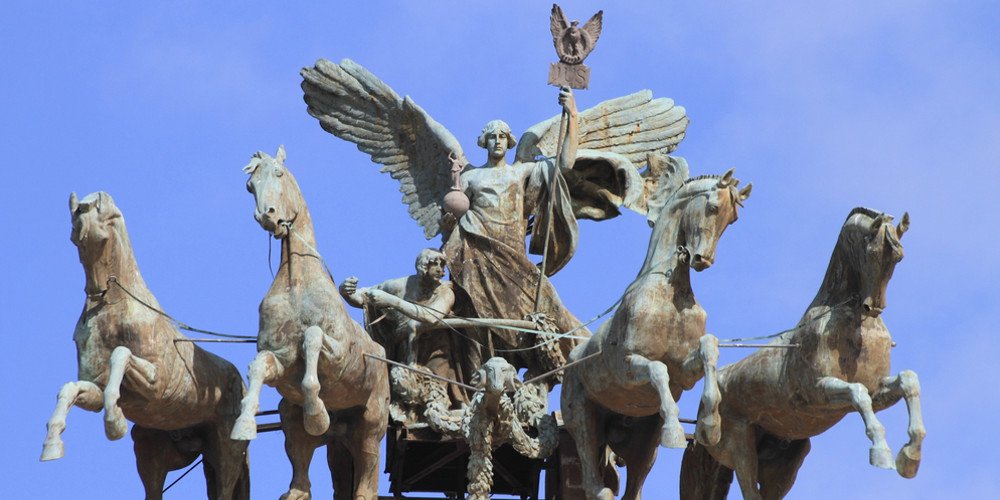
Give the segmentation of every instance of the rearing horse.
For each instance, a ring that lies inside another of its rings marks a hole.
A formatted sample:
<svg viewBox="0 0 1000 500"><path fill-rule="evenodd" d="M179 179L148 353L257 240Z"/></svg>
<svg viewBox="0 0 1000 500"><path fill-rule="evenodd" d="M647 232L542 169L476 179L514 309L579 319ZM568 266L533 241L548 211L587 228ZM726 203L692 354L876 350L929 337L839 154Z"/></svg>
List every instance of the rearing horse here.
<svg viewBox="0 0 1000 500"><path fill-rule="evenodd" d="M891 338L880 315L886 305L885 291L895 266L904 257L900 238L910 225L908 213L895 228L891 217L865 208L855 208L848 216L841 231L822 285L796 328L776 338L773 343L798 344L796 349L763 349L719 371L719 384L723 397L720 410L723 421L722 438L717 444L697 445L686 451L682 465L681 498L724 498L735 470L744 499L781 498L787 494L810 448L809 438L821 434L853 410L859 412L872 445L868 453L871 465L896 471L909 479L917 474L925 431L920 413L919 384L916 374L908 370L889 377ZM881 424L874 413L894 404L904 398L909 412L908 441L894 461Z"/></svg>
<svg viewBox="0 0 1000 500"><path fill-rule="evenodd" d="M244 389L239 371L230 363L188 342L163 313L139 272L122 214L108 194L99 191L79 200L74 193L69 200L73 227L70 239L77 247L86 278L86 302L73 336L78 350L78 381L66 383L59 392L57 406L48 423L41 461L62 458L65 448L59 435L65 430L67 413L74 405L95 412L105 409L105 433L109 440L121 439L127 430L126 418L135 423L132 430L137 466L147 499L161 499L166 472L187 466L202 454L209 499L249 498L249 475L245 443L229 440Z"/></svg>
<svg viewBox="0 0 1000 500"><path fill-rule="evenodd" d="M249 389L242 403L241 415L232 434L233 439L248 440L256 436L255 414L258 410L260 391L264 383L276 387L283 398L279 406L286 451L293 468L293 476L289 490L281 499L306 499L310 497L309 467L315 448L327 443L336 499L351 498L373 500L377 499L379 446L388 425L389 385L386 366L365 357L368 353L384 358L384 350L348 314L337 288L317 251L311 218L296 181L284 164L285 152L281 146L275 158L258 151L244 169L250 176L246 187L256 200L255 218L263 228L281 241L281 263L272 285L260 305L258 353L249 368Z"/></svg>
<svg viewBox="0 0 1000 500"><path fill-rule="evenodd" d="M670 157L664 166L651 157L650 170L662 170L659 186L649 202L649 220L654 225L645 261L638 275L625 292L616 313L589 339L572 351L571 362L601 350L601 356L566 370L562 391L562 410L565 423L578 448L586 498L611 499L614 493L602 483L602 472L608 459L607 446L627 462L626 499L639 499L644 480L655 458L657 444L678 449L686 446L685 434L680 425L676 400L704 376L705 386L696 431L698 439L712 444L719 439L718 394L715 377L719 340L705 332L706 313L695 300L690 283L690 267L701 272L713 263L716 245L724 230L737 219L737 206L750 195L751 185L738 192L732 169L723 176L701 176L689 179L685 160Z"/></svg>

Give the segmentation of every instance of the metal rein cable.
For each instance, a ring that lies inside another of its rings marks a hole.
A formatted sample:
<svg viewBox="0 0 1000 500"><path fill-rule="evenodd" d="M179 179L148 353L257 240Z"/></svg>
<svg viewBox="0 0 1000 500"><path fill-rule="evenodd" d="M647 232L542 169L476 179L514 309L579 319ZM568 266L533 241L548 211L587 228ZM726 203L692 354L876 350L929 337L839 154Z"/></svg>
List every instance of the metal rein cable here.
<svg viewBox="0 0 1000 500"><path fill-rule="evenodd" d="M123 291L131 298L152 311L166 318L176 325L179 329L199 333L230 339L256 340L257 336L239 335L221 333L195 328L174 318L162 310L142 300L121 284L117 277L112 275L107 279L108 289L113 284Z"/></svg>

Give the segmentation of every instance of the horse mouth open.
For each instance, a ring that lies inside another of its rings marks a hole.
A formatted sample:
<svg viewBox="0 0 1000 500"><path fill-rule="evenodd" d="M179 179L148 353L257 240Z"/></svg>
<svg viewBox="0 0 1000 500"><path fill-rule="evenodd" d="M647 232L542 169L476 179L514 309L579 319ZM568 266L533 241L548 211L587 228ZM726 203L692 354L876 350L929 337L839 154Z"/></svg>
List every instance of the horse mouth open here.
<svg viewBox="0 0 1000 500"><path fill-rule="evenodd" d="M711 257L707 257L700 254L695 254L691 259L691 267L696 271L700 272L710 267L714 263L714 259Z"/></svg>
<svg viewBox="0 0 1000 500"><path fill-rule="evenodd" d="M877 307L867 303L862 304L862 309L865 315L871 317L877 317L881 315L884 310L884 307Z"/></svg>
<svg viewBox="0 0 1000 500"><path fill-rule="evenodd" d="M885 308L884 303L881 303L870 296L862 301L861 308L864 315L870 317L877 317L881 315Z"/></svg>

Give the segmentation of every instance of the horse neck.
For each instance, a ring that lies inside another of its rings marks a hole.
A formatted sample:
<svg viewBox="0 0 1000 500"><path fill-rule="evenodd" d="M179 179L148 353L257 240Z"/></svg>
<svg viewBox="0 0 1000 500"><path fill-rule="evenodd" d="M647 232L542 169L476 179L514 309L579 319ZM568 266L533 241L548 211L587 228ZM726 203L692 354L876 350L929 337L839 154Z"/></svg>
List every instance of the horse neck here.
<svg viewBox="0 0 1000 500"><path fill-rule="evenodd" d="M319 278L329 280L316 246L314 230L310 215L304 203L301 203L302 208L297 214L294 222L282 243L280 266L275 282L283 281L293 285L298 285L312 282Z"/></svg>
<svg viewBox="0 0 1000 500"><path fill-rule="evenodd" d="M675 217L669 213L670 207L666 206L654 226L649 243L645 260L639 274L639 278L654 274L661 274L669 276L670 285L676 289L690 290L690 272L688 266L679 263L677 249L679 237L680 217Z"/></svg>
<svg viewBox="0 0 1000 500"><path fill-rule="evenodd" d="M121 286L137 297L153 306L158 307L158 303L146 285L141 274L126 230L123 227L113 232L114 236L104 246L99 256L94 260L83 263L86 281L85 290L88 297L100 295L114 286L109 280L113 275Z"/></svg>
<svg viewBox="0 0 1000 500"><path fill-rule="evenodd" d="M836 307L851 299L859 290L860 285L858 273L850 263L851 254L844 248L848 245L842 245L839 240L833 253L821 286L810 307L823 306Z"/></svg>

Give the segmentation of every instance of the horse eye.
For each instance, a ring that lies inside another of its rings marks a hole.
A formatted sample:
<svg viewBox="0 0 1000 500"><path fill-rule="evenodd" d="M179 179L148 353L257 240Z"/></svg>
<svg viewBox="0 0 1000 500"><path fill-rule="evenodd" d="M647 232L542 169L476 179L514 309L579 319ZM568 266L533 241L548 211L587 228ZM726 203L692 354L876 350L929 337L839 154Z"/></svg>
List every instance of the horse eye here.
<svg viewBox="0 0 1000 500"><path fill-rule="evenodd" d="M706 209L709 214L717 214L719 211L719 205L713 203L709 203L708 205L707 203Z"/></svg>
<svg viewBox="0 0 1000 500"><path fill-rule="evenodd" d="M284 171L285 170L280 168L275 171L275 175L276 177L280 177L283 175Z"/></svg>

